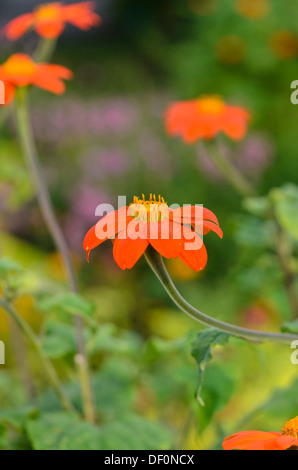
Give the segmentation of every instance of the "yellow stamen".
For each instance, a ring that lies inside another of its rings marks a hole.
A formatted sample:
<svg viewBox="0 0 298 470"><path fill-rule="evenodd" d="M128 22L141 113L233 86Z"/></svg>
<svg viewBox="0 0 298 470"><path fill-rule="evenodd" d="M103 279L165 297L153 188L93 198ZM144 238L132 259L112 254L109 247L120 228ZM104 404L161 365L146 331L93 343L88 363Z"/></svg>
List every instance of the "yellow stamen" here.
<svg viewBox="0 0 298 470"><path fill-rule="evenodd" d="M57 3L51 3L42 5L36 8L35 13L35 18L39 21L49 21L59 19L59 18L61 14L61 9L58 1Z"/></svg>
<svg viewBox="0 0 298 470"><path fill-rule="evenodd" d="M298 416L293 419L289 420L283 427L281 431L283 433L281 434L292 436L296 438L298 438Z"/></svg>
<svg viewBox="0 0 298 470"><path fill-rule="evenodd" d="M169 214L167 205L163 197L159 195L157 200L155 193L153 196L151 192L149 199L147 201L144 194L142 194L142 198L138 198L138 197L134 195L133 202L129 207L128 214L129 215L145 222L153 221L156 222L168 218Z"/></svg>
<svg viewBox="0 0 298 470"><path fill-rule="evenodd" d="M8 59L3 65L2 69L5 75L12 76L23 76L29 77L33 75L35 70L35 64L30 58L26 56L21 54L17 54Z"/></svg>
<svg viewBox="0 0 298 470"><path fill-rule="evenodd" d="M197 100L197 104L200 110L201 111L208 114L220 114L224 107L224 103L221 97L215 96L209 96L211 97L207 97L201 98Z"/></svg>

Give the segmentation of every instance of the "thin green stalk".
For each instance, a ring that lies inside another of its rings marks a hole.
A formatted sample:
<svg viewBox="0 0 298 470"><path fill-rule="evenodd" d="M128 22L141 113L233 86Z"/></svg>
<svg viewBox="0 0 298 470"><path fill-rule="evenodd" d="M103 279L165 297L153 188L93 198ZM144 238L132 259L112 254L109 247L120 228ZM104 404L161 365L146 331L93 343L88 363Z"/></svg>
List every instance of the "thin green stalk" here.
<svg viewBox="0 0 298 470"><path fill-rule="evenodd" d="M180 294L174 284L166 269L160 254L149 245L145 253L145 257L149 265L159 280L170 297L179 308L195 320L210 327L218 329L232 335L237 336L250 341L261 342L265 341L281 343L290 343L295 340L298 340L298 335L282 333L261 332L240 327L220 321L201 312L188 303Z"/></svg>
<svg viewBox="0 0 298 470"><path fill-rule="evenodd" d="M29 325L19 314L12 304L11 304L5 299L1 297L0 300L0 305L7 313L17 324L24 334L28 339L34 348L42 364L44 370L47 375L49 380L56 392L64 409L68 411L73 411L74 409L68 398L64 392L61 383L57 374L52 364L44 354L44 353L36 335Z"/></svg>
<svg viewBox="0 0 298 470"><path fill-rule="evenodd" d="M57 42L57 39L45 39L41 40L37 47L37 48L33 55L33 58L35 62L48 62L51 58L55 50Z"/></svg>
<svg viewBox="0 0 298 470"><path fill-rule="evenodd" d="M19 139L22 150L28 166L35 189L40 208L47 226L60 253L65 266L71 291L78 293L78 288L77 281L73 265L64 235L57 221L46 184L44 180L37 153L34 140L31 129L27 103L27 88L18 88L16 98L16 120ZM85 344L83 334L83 320L79 315L75 315L75 325L78 354L80 358L80 367L84 369L84 374L80 373L83 402L85 418L91 422L95 422L95 409L93 404L88 361L86 355Z"/></svg>
<svg viewBox="0 0 298 470"><path fill-rule="evenodd" d="M250 197L258 195L255 190L241 173L234 166L228 159L224 157L220 148L218 144L210 144L207 149L207 146L204 147L204 150L217 169L226 179L241 195L245 197ZM203 145L201 142L201 146Z"/></svg>

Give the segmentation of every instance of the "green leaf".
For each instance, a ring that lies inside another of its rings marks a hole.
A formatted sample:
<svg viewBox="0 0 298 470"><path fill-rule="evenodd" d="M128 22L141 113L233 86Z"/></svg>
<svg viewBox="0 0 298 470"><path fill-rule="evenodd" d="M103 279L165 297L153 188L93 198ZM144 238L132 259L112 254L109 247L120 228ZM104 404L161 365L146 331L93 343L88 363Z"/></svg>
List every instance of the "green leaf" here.
<svg viewBox="0 0 298 470"><path fill-rule="evenodd" d="M296 319L293 321L285 322L281 327L281 331L291 333L298 334L298 319Z"/></svg>
<svg viewBox="0 0 298 470"><path fill-rule="evenodd" d="M3 277L7 277L7 275L14 274L18 274L22 272L23 268L16 262L15 261L8 258L3 258L1 259L0 260L0 276Z"/></svg>
<svg viewBox="0 0 298 470"><path fill-rule="evenodd" d="M97 405L99 415L106 420L115 419L116 416L121 416L125 411L133 409L136 398L136 391L138 375L138 371L134 363L130 360L122 358L118 356L113 359L110 359L103 364L99 373L94 376L93 381L94 398ZM104 402L104 408L102 405Z"/></svg>
<svg viewBox="0 0 298 470"><path fill-rule="evenodd" d="M54 321L48 320L46 326L46 335L43 340L42 344L42 348L44 352L48 357L53 358L60 358L66 356L66 355L75 353L76 349L76 345L75 334L73 327L69 325L60 323Z"/></svg>
<svg viewBox="0 0 298 470"><path fill-rule="evenodd" d="M74 413L58 412L52 413L44 413L34 420L28 420L26 424L26 429L29 439L32 444L34 450L133 450L166 449L170 447L172 443L172 437L170 432L163 425L149 421L134 414L129 414L116 421L112 422L101 427L82 421L78 415Z"/></svg>
<svg viewBox="0 0 298 470"><path fill-rule="evenodd" d="M267 198L268 197L255 197L251 198L248 198L244 199L243 203L243 207L249 212L253 215L260 217L266 216L268 213L270 209L270 204Z"/></svg>
<svg viewBox="0 0 298 470"><path fill-rule="evenodd" d="M100 429L96 426L80 420L80 416L74 413L55 412L53 413L45 413L35 420L29 420L26 425L26 429L34 450L97 450L101 448L101 436Z"/></svg>
<svg viewBox="0 0 298 470"><path fill-rule="evenodd" d="M37 415L38 411L35 407L31 406L23 406L25 407L6 409L0 411L0 424L4 426L10 426L19 431L23 428L25 421L29 418Z"/></svg>
<svg viewBox="0 0 298 470"><path fill-rule="evenodd" d="M191 353L197 363L199 367L198 375L197 396L198 400L203 404L203 402L200 396L200 392L202 384L203 376L206 363L212 359L212 355L211 350L213 346L218 345L226 345L230 339L231 335L228 334L219 330L210 328L203 331L199 333L195 339L192 344Z"/></svg>
<svg viewBox="0 0 298 470"><path fill-rule="evenodd" d="M152 336L146 343L144 353L144 360L149 363L151 362L153 363L157 361L166 355L173 354L180 354L188 350L189 343L188 340L188 336L172 339L164 339L156 336Z"/></svg>
<svg viewBox="0 0 298 470"><path fill-rule="evenodd" d="M107 323L100 326L97 330L95 334L91 337L89 342L87 348L89 354L94 354L98 352L107 352L117 354L130 355L134 355L139 354L142 347L142 342L140 337L135 333L131 331L125 330L118 330L114 324Z"/></svg>
<svg viewBox="0 0 298 470"><path fill-rule="evenodd" d="M223 408L227 404L234 392L237 381L237 379L228 364L219 364L215 363L207 367L204 373L204 386L202 387L201 396L204 406L198 407L197 413L200 432L203 432L205 428L209 425L212 420L214 413Z"/></svg>
<svg viewBox="0 0 298 470"><path fill-rule="evenodd" d="M118 421L107 424L101 428L101 441L102 449L107 450L162 450L171 448L173 441L172 435L168 429L161 424L147 420L135 414L131 413L123 417Z"/></svg>
<svg viewBox="0 0 298 470"><path fill-rule="evenodd" d="M45 312L50 313L55 313L59 316L60 315L79 315L83 317L92 323L96 323L93 318L95 307L93 303L86 301L83 297L75 293L70 292L56 295L46 298L39 302L39 308Z"/></svg>
<svg viewBox="0 0 298 470"><path fill-rule="evenodd" d="M243 216L241 215L236 218L235 229L235 237L237 242L241 245L260 249L267 248L272 246L274 230L273 226L272 221L263 220L253 216Z"/></svg>
<svg viewBox="0 0 298 470"><path fill-rule="evenodd" d="M283 229L298 240L298 213L297 209L298 205L298 187L293 184L289 184L279 188L274 188L270 193L270 198L273 203L277 220Z"/></svg>

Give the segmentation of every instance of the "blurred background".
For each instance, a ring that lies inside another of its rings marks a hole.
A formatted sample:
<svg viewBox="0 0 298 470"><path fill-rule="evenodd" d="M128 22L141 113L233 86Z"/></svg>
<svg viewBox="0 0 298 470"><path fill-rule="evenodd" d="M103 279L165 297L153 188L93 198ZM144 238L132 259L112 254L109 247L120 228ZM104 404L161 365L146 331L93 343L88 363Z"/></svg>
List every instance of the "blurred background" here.
<svg viewBox="0 0 298 470"><path fill-rule="evenodd" d="M292 2L267 0L97 0L95 9L102 17L101 25L85 33L69 26L59 40L52 62L68 66L76 74L63 97L57 97L35 89L31 96L31 118L40 156L55 208L72 252L84 297L96 306L94 315L97 325L86 328L97 405L102 421L108 422L130 411L163 427L167 448L194 449L218 448L224 435L244 429L279 430L285 421L298 414L297 369L290 361L291 352L287 346L253 344L232 341L227 347L216 349L205 373L201 394L205 405L196 400L197 366L191 355L191 342L202 327L175 308L142 257L133 270L122 272L113 261L111 243L107 242L91 253L91 263L87 264L82 244L85 233L97 220L94 214L97 205L104 202L116 206L118 195L126 195L128 202L136 195L161 194L169 204L203 204L217 215L224 234L223 241L211 233L204 238L209 258L204 272L195 273L178 260L170 260L166 264L174 281L190 303L216 318L250 328L277 331L280 325L293 319L272 240L272 228L269 222L248 211L238 194L227 184L196 145L188 146L166 135L162 115L171 102L209 94L222 95L226 101L246 107L253 116L247 137L239 143L225 142L231 159L265 197L272 187L298 183L297 132L298 107L290 103L291 82L297 79L298 35L297 6ZM1 256L15 260L23 267L18 304L20 311L37 332L43 329L45 350L56 365L74 397L79 393L72 384L71 363L74 352L74 335L70 321L57 310L45 313L38 299L67 290L61 263L41 216L15 136L14 121L12 117L1 132L0 198L1 216ZM48 392L32 352L26 360L31 370L23 379L10 326L5 315L0 314L0 337L7 345L5 366L0 366L0 400L3 410L36 402L36 390L43 391L39 406L45 410L57 409L55 398ZM0 0L0 28L16 16L31 10L41 2L33 0ZM2 63L14 51L33 52L39 40L33 31L14 44L1 37L0 54ZM30 430L23 433L14 429L13 438L0 431L0 447L31 447Z"/></svg>

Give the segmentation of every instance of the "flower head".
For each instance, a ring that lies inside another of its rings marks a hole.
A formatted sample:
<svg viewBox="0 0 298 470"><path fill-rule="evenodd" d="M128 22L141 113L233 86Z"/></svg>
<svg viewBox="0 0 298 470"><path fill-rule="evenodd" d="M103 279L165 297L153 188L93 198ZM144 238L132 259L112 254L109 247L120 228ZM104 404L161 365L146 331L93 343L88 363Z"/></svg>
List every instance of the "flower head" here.
<svg viewBox="0 0 298 470"><path fill-rule="evenodd" d="M165 122L166 130L169 135L180 135L185 143L193 143L198 140L203 139L209 140L215 137L221 132L225 133L229 137L234 140L240 140L245 136L247 125L250 117L247 111L243 108L225 104L223 100L217 96L207 96L197 99L177 102L172 104L165 113Z"/></svg>
<svg viewBox="0 0 298 470"><path fill-rule="evenodd" d="M234 434L225 438L222 445L224 450L231 450L235 449L246 450L286 450L290 448L296 448L298 451L298 416L293 419L289 420L282 428L281 432L244 431Z"/></svg>
<svg viewBox="0 0 298 470"><path fill-rule="evenodd" d="M4 29L4 33L8 39L15 40L19 38L32 28L41 36L48 39L52 39L58 37L63 31L67 23L72 24L80 29L85 30L100 23L101 17L94 12L94 3L87 1L68 5L64 5L60 2L50 3L39 5L33 12L21 15L8 23Z"/></svg>
<svg viewBox="0 0 298 470"><path fill-rule="evenodd" d="M201 270L205 267L207 260L207 252L201 236L212 230L222 238L222 231L215 215L209 210L200 206L186 206L174 209L170 208L162 197L151 196L147 201L144 194L142 198L134 197L133 203L118 210L107 214L94 226L90 229L85 238L84 245L88 259L91 250L109 238L114 238L113 253L115 261L121 269L128 269L132 268L145 251L149 244L165 258L179 258L191 268L197 271Z"/></svg>
<svg viewBox="0 0 298 470"><path fill-rule="evenodd" d="M70 79L72 76L72 72L64 66L42 63L36 63L26 54L19 53L11 56L5 63L0 66L0 80L4 81L5 93L5 105L9 104L13 98L17 87L25 87L30 85L34 85L41 88L56 94L62 94L65 90L65 85L62 79Z"/></svg>

